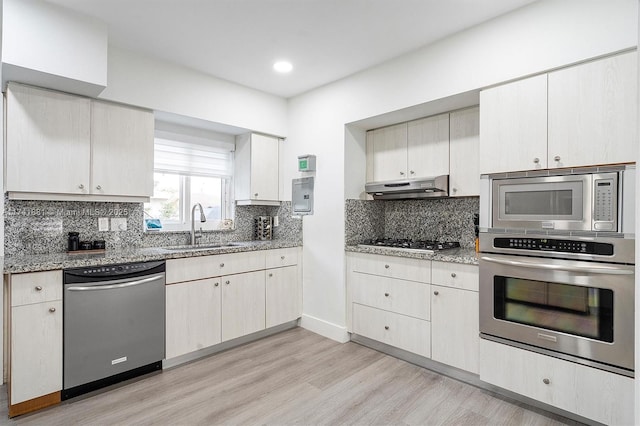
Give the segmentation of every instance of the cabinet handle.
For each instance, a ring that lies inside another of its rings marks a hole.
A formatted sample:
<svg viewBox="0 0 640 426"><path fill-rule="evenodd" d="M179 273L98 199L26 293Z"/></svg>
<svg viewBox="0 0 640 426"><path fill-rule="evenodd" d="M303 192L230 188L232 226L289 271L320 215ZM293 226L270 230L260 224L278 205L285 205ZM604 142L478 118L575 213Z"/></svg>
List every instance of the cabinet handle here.
<svg viewBox="0 0 640 426"><path fill-rule="evenodd" d="M385 297L389 297L389 293L384 293Z"/></svg>
<svg viewBox="0 0 640 426"><path fill-rule="evenodd" d="M436 297L437 295L438 297L439 293L438 291L434 291L433 293Z"/></svg>
<svg viewBox="0 0 640 426"><path fill-rule="evenodd" d="M415 174L415 173L412 169L410 172L411 175Z"/></svg>
<svg viewBox="0 0 640 426"><path fill-rule="evenodd" d="M84 185L82 184L80 184L79 183L78 188L82 190L83 188L84 190Z"/></svg>
<svg viewBox="0 0 640 426"><path fill-rule="evenodd" d="M49 307L49 312L52 313L53 313L57 310L53 307L51 307L50 309Z"/></svg>
<svg viewBox="0 0 640 426"><path fill-rule="evenodd" d="M230 281L228 280L224 282L226 283L224 284L229 285L230 283Z"/></svg>
<svg viewBox="0 0 640 426"><path fill-rule="evenodd" d="M402 176L406 175L404 174L406 173L401 171L400 174Z"/></svg>
<svg viewBox="0 0 640 426"><path fill-rule="evenodd" d="M455 272L452 272L451 275L452 278L455 278L457 276Z"/></svg>
<svg viewBox="0 0 640 426"><path fill-rule="evenodd" d="M258 197L258 193L256 193L255 192L254 197Z"/></svg>
<svg viewBox="0 0 640 426"><path fill-rule="evenodd" d="M271 273L268 274L269 277L273 277L273 274Z"/></svg>
<svg viewBox="0 0 640 426"><path fill-rule="evenodd" d="M101 190L102 189L101 185L97 185L96 188L97 190Z"/></svg>
<svg viewBox="0 0 640 426"><path fill-rule="evenodd" d="M387 264L385 264L385 269L389 269L390 266Z"/></svg>
<svg viewBox="0 0 640 426"><path fill-rule="evenodd" d="M285 256L281 256L281 260L284 260L285 258Z"/></svg>
<svg viewBox="0 0 640 426"><path fill-rule="evenodd" d="M216 287L220 286L219 285L219 283L217 282L213 285Z"/></svg>
<svg viewBox="0 0 640 426"><path fill-rule="evenodd" d="M550 384L550 380L548 378L544 378L543 381L543 383L547 385Z"/></svg>
<svg viewBox="0 0 640 426"><path fill-rule="evenodd" d="M224 267L224 263L220 263L220 266L221 268Z"/></svg>
<svg viewBox="0 0 640 426"><path fill-rule="evenodd" d="M42 291L43 287L42 289L42 286L37 286L36 285L35 290L39 292Z"/></svg>
<svg viewBox="0 0 640 426"><path fill-rule="evenodd" d="M539 164L540 163L540 159L537 157L536 156L533 160L533 161L535 164Z"/></svg>
<svg viewBox="0 0 640 426"><path fill-rule="evenodd" d="M561 161L561 157L559 156L555 156L554 159L554 161L559 162Z"/></svg>
<svg viewBox="0 0 640 426"><path fill-rule="evenodd" d="M452 192L455 193L457 192L457 188L452 188Z"/></svg>
<svg viewBox="0 0 640 426"><path fill-rule="evenodd" d="M385 330L389 330L389 326L384 326Z"/></svg>

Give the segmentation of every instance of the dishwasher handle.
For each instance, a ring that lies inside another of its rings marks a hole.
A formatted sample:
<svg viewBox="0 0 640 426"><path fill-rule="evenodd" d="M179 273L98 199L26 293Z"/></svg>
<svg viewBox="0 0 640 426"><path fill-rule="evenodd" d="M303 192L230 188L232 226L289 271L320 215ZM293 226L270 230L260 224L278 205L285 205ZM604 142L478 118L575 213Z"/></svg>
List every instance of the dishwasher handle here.
<svg viewBox="0 0 640 426"><path fill-rule="evenodd" d="M155 281L161 280L165 278L165 274L161 274L153 276L134 281L122 282L117 284L113 284L101 285L100 284L89 286L70 286L66 287L66 291L91 291L106 290L117 289L135 286L149 283Z"/></svg>
<svg viewBox="0 0 640 426"><path fill-rule="evenodd" d="M486 256L482 256L480 259L488 262L511 266L523 267L527 268L549 270L583 273L620 275L631 275L635 273L634 270L628 269L618 268L614 266L599 266L595 265L583 266L546 264L544 261L531 262L519 260L506 259L502 259Z"/></svg>

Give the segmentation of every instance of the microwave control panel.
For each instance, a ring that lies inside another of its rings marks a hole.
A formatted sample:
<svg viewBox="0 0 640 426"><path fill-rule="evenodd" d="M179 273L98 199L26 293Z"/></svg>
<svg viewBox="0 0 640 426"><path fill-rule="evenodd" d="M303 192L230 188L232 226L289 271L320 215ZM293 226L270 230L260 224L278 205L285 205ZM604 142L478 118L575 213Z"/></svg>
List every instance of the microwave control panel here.
<svg viewBox="0 0 640 426"><path fill-rule="evenodd" d="M593 229L597 231L614 231L617 213L616 209L617 203L617 187L615 178L598 178L594 179L593 224Z"/></svg>
<svg viewBox="0 0 640 426"><path fill-rule="evenodd" d="M540 238L494 238L494 247L499 248L504 248L520 250L542 251L602 255L610 256L614 254L612 244L573 240L564 240Z"/></svg>

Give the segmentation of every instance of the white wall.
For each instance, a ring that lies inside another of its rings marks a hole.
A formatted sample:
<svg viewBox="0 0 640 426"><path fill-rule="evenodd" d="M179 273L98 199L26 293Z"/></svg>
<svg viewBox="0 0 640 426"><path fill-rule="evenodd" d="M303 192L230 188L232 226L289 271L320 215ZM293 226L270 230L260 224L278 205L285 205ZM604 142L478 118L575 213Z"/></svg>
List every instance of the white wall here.
<svg viewBox="0 0 640 426"><path fill-rule="evenodd" d="M103 90L107 82L107 25L98 20L39 0L3 0L2 42L3 90L7 81L16 81L91 96L95 96Z"/></svg>
<svg viewBox="0 0 640 426"><path fill-rule="evenodd" d="M315 186L315 215L304 218L303 325L337 340L345 340L344 217L344 199L359 197L365 179L361 165L350 167L364 161L364 147L345 147L345 125L358 120L464 93L636 46L638 42L637 0L618 0L611 2L588 0L545 0L531 5L382 65L292 99L289 103L289 133L282 165L282 177L287 181L296 176L295 156L308 153L317 155L318 168ZM362 145L363 138L355 134L348 138ZM290 199L290 188L286 185L286 199Z"/></svg>
<svg viewBox="0 0 640 426"><path fill-rule="evenodd" d="M124 50L110 47L109 51L107 88L100 94L101 98L193 118L209 121L279 136L287 136L287 102L282 98L219 79L179 65L143 56Z"/></svg>

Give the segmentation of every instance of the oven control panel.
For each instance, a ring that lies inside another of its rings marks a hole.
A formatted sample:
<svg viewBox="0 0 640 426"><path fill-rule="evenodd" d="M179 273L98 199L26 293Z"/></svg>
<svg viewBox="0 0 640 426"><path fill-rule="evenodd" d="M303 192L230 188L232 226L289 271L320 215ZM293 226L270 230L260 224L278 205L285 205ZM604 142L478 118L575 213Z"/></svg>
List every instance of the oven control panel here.
<svg viewBox="0 0 640 426"><path fill-rule="evenodd" d="M551 239L543 238L494 238L494 247L518 250L545 251L571 253L601 255L609 256L614 255L613 244L601 243L588 241L570 240Z"/></svg>

